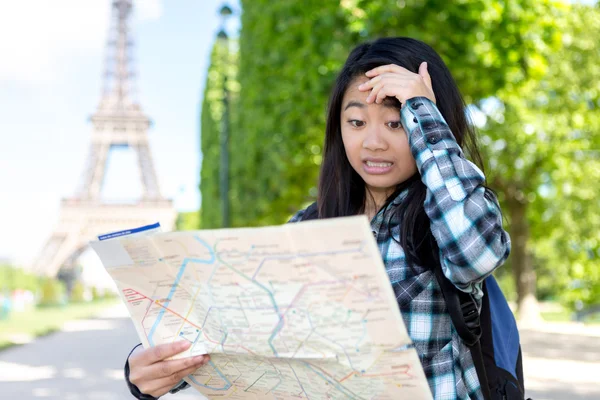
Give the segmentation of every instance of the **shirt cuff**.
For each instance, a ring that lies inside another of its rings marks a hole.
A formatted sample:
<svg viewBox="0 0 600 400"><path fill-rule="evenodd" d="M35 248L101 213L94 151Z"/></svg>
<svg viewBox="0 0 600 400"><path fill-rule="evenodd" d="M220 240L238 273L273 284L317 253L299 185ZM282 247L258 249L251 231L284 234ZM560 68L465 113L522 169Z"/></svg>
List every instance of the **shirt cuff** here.
<svg viewBox="0 0 600 400"><path fill-rule="evenodd" d="M124 372L125 380L129 390L133 397L139 400L158 400L153 396L142 393L137 386L132 383L129 378L130 372L129 362L129 358L136 348L137 348L143 344L140 343L133 348L129 354L127 358L126 363L124 367Z"/></svg>
<svg viewBox="0 0 600 400"><path fill-rule="evenodd" d="M420 151L427 149L432 150L440 150L459 147L454 136L450 130L447 123L435 104L429 99L425 97L415 97L407 100L401 110L401 118L403 126L408 136L412 147L416 145L418 149L412 149Z"/></svg>
<svg viewBox="0 0 600 400"><path fill-rule="evenodd" d="M473 165L465 159L463 153L447 123L437 107L432 101L425 97L416 97L407 100L401 110L401 117L403 126L408 136L409 145L419 171L426 186L435 191L441 186L445 186L452 199L456 201L461 201L466 197L467 193L461 178L480 180L482 173ZM458 171L468 171L468 176L461 176Z"/></svg>

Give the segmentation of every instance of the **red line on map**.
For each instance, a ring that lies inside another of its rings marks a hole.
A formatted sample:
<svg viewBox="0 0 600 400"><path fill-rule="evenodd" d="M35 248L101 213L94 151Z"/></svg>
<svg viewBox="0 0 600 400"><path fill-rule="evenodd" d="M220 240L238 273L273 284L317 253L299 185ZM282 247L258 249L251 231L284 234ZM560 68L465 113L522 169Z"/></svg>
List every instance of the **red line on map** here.
<svg viewBox="0 0 600 400"><path fill-rule="evenodd" d="M201 327L193 323L187 319L160 303L154 301L150 298L130 288L126 288L128 289L123 289L123 293L127 296L126 291L132 295L138 295L143 297L135 299L128 299L128 303L129 302L145 299L148 299L152 304L156 304L161 307L175 315L179 317L186 322L202 331ZM142 320L142 325L145 318L150 308L150 307L146 310L146 314Z"/></svg>
<svg viewBox="0 0 600 400"><path fill-rule="evenodd" d="M175 315L179 317L191 325L199 329L200 330L202 330L203 329L199 326L193 323L184 317L172 310L160 303L155 302L155 304L156 304Z"/></svg>
<svg viewBox="0 0 600 400"><path fill-rule="evenodd" d="M409 372L410 370L410 366L406 365L402 366L403 370L395 372L388 373L374 374L360 374L357 376L364 377L369 377L390 376L404 374L410 376Z"/></svg>
<svg viewBox="0 0 600 400"><path fill-rule="evenodd" d="M142 299L147 299L152 302L152 299L132 289L128 288L129 289L123 289L123 292L126 297L128 302L131 303L135 301L144 300ZM136 297L132 299L131 297Z"/></svg>
<svg viewBox="0 0 600 400"><path fill-rule="evenodd" d="M143 297L137 297L139 298L128 299L129 304L130 303L135 302L140 300L144 300L147 298Z"/></svg>
<svg viewBox="0 0 600 400"><path fill-rule="evenodd" d="M353 371L339 381L340 383L344 381L353 375L357 374L355 373L357 372Z"/></svg>
<svg viewBox="0 0 600 400"><path fill-rule="evenodd" d="M389 373L373 374L363 374L356 371L352 371L346 376L339 380L340 383L346 380L352 376L363 377L370 377L391 376L403 374L404 374L411 377L413 376L409 373L410 369L410 366L407 365L403 366L403 370Z"/></svg>

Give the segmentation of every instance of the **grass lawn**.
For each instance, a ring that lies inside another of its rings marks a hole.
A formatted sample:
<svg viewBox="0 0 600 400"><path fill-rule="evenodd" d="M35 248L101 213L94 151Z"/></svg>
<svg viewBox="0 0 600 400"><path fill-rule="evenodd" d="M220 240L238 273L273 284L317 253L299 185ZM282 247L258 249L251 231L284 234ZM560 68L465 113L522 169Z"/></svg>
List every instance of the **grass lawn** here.
<svg viewBox="0 0 600 400"><path fill-rule="evenodd" d="M31 310L11 313L8 319L4 320L0 320L0 350L18 344L25 343L37 337L59 330L65 322L70 320L90 317L107 307L113 306L119 303L121 299L100 300L91 302L70 304L63 306L36 308Z"/></svg>
<svg viewBox="0 0 600 400"><path fill-rule="evenodd" d="M572 312L568 310L564 309L563 310L549 311L545 312L541 312L542 319L547 322L568 322L572 320Z"/></svg>

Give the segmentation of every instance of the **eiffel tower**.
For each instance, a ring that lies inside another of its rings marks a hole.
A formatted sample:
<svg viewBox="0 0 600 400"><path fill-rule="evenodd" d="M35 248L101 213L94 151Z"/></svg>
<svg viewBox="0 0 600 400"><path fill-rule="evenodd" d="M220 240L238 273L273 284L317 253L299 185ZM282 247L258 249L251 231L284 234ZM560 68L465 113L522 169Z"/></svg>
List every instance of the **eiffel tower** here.
<svg viewBox="0 0 600 400"><path fill-rule="evenodd" d="M33 271L41 275L52 276L72 272L80 256L88 247L88 243L102 233L135 227L159 221L165 231L173 228L177 216L172 201L161 196L150 151L147 132L151 123L150 119L143 113L138 103L132 99L133 74L129 65L132 45L128 24L132 9L132 0L113 0L109 38L107 43L103 93L97 110L91 117L92 126L91 143L86 166L79 186L74 197L62 199L58 223L33 265ZM137 155L139 173L143 193L139 201L132 203L108 203L102 201L101 196L109 154L113 149L124 146L131 148Z"/></svg>

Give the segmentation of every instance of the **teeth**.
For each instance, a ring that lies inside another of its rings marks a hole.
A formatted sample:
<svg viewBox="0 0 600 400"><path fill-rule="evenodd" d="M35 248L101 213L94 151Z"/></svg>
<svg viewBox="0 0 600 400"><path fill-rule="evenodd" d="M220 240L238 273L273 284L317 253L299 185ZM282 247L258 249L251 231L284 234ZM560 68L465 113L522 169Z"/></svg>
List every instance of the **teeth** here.
<svg viewBox="0 0 600 400"><path fill-rule="evenodd" d="M366 161L367 166L372 167L379 167L383 168L388 167L392 165L392 163L388 163L386 162L382 163L378 163L369 161Z"/></svg>

